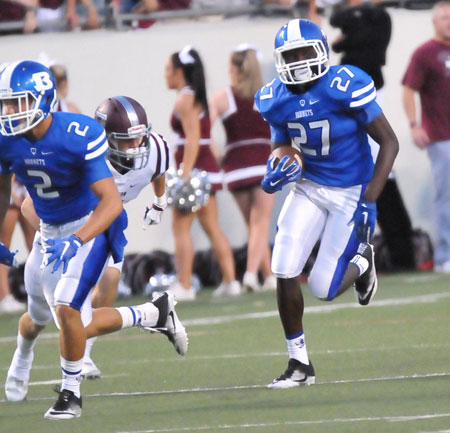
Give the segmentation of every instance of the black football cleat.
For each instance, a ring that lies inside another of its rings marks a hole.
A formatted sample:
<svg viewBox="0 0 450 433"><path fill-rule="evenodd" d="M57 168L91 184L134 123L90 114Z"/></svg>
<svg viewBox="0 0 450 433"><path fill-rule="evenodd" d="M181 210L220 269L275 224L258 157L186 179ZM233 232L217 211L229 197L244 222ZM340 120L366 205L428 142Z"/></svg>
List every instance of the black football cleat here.
<svg viewBox="0 0 450 433"><path fill-rule="evenodd" d="M369 304L372 299L377 291L378 284L375 267L374 254L374 249L373 245L366 243L361 243L358 248L357 254L367 259L369 263L368 269L355 281L355 293L357 300L359 304L364 306Z"/></svg>
<svg viewBox="0 0 450 433"><path fill-rule="evenodd" d="M272 381L268 386L268 388L273 389L285 389L300 386L307 386L311 385L315 383L315 372L312 363L304 364L297 360L293 358L289 359L288 367L284 373L280 376Z"/></svg>
<svg viewBox="0 0 450 433"><path fill-rule="evenodd" d="M78 399L72 391L64 389L59 392L59 397L51 408L45 413L44 418L53 420L77 418L81 416L82 406L82 402L81 395Z"/></svg>

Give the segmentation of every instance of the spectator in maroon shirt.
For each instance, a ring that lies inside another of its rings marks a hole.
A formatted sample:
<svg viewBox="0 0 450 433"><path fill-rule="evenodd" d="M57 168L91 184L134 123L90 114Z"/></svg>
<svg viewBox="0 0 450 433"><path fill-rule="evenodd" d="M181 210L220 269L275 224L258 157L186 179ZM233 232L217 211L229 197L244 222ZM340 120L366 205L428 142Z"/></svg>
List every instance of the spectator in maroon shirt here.
<svg viewBox="0 0 450 433"><path fill-rule="evenodd" d="M33 33L36 29L36 24L35 11L39 0L0 0L0 23L3 22L24 21L23 33ZM14 31L10 32L14 34Z"/></svg>
<svg viewBox="0 0 450 433"><path fill-rule="evenodd" d="M426 149L431 162L432 172L436 191L435 206L437 229L437 242L435 254L435 270L446 273L450 273L450 0L437 2L433 8L433 23L435 31L434 38L418 47L414 52L403 79L403 106L410 125L413 141L419 148ZM417 108L415 102L415 93L420 95L421 115L421 121L417 115Z"/></svg>

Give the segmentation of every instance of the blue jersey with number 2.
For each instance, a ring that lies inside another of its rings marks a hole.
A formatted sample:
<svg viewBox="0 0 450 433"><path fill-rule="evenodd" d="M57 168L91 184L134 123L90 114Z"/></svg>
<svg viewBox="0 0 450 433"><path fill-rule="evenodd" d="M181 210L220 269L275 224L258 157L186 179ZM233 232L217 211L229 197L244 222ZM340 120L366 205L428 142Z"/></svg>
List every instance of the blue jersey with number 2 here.
<svg viewBox="0 0 450 433"><path fill-rule="evenodd" d="M34 141L24 134L11 137L0 136L0 170L2 174L15 173L19 181L25 185L33 201L37 213L44 222L50 224L61 224L76 220L90 213L97 206L98 200L90 189L90 184L107 177L112 177L104 156L108 147L104 129L97 121L85 115L61 112L55 112L49 129L41 139Z"/></svg>
<svg viewBox="0 0 450 433"><path fill-rule="evenodd" d="M304 160L303 178L311 180L325 186L344 187L368 183L372 176L374 164L372 159L365 126L381 114L382 110L375 101L376 93L373 81L367 74L358 68L350 65L332 66L327 74L319 79L314 86L304 93L298 94L292 92L277 78L259 90L255 96L256 105L263 117L270 123L272 142L288 144L292 142L301 150Z"/></svg>

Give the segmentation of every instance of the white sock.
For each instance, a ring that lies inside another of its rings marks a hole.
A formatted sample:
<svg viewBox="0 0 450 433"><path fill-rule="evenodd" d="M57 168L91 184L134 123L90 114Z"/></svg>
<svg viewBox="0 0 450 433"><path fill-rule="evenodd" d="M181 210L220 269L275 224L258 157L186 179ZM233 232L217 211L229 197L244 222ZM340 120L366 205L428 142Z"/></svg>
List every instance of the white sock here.
<svg viewBox="0 0 450 433"><path fill-rule="evenodd" d="M19 331L17 339L17 347L14 354L8 373L17 378L21 380L28 380L34 356L34 346L37 340L30 340L23 338Z"/></svg>
<svg viewBox="0 0 450 433"><path fill-rule="evenodd" d="M367 259L358 254L351 259L350 263L351 263L358 267L360 277L368 268L369 266L369 263Z"/></svg>
<svg viewBox="0 0 450 433"><path fill-rule="evenodd" d="M33 356L33 352L34 346L36 342L36 339L32 340L25 339L20 333L18 333L17 342L17 346L23 356L26 357Z"/></svg>
<svg viewBox="0 0 450 433"><path fill-rule="evenodd" d="M80 397L81 369L82 371L83 358L77 361L70 361L66 360L62 357L60 357L61 366L62 372L62 377L61 390L66 389L72 391L76 397Z"/></svg>
<svg viewBox="0 0 450 433"><path fill-rule="evenodd" d="M97 338L98 337L93 337L86 340L86 344L85 348L84 359L85 359L89 360L91 357L91 351L94 344Z"/></svg>
<svg viewBox="0 0 450 433"><path fill-rule="evenodd" d="M286 338L289 356L290 359L296 359L304 364L309 365L309 360L307 352L304 334L302 331L299 335L291 336L294 338Z"/></svg>
<svg viewBox="0 0 450 433"><path fill-rule="evenodd" d="M135 326L139 324L145 319L145 326L154 326L157 324L159 316L159 309L151 303L147 303L135 306L122 307L116 308L122 317L122 329L131 327Z"/></svg>
<svg viewBox="0 0 450 433"><path fill-rule="evenodd" d="M122 329L131 327L135 326L138 322L138 314L134 307L128 306L130 307L122 307L116 308L119 313L121 314L122 318Z"/></svg>

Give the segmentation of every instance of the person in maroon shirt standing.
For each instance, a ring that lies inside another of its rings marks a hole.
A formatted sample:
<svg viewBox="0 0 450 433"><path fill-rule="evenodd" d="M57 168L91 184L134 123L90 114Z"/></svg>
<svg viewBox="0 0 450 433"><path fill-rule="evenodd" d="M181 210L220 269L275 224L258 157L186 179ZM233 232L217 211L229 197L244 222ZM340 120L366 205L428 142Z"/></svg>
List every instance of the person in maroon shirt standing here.
<svg viewBox="0 0 450 433"><path fill-rule="evenodd" d="M270 129L254 105L254 93L264 85L262 77L256 49L246 44L241 44L230 54L229 71L231 85L213 95L209 104L212 124L220 116L226 133L225 153L222 160L226 183L241 211L248 229L248 242L246 271L243 278L243 287L249 291L266 290L276 290L276 280L270 269L270 251L268 243L268 234L274 197L264 192L260 186L271 150L270 143ZM264 284L260 287L257 274L260 268L265 278Z"/></svg>
<svg viewBox="0 0 450 433"><path fill-rule="evenodd" d="M165 78L168 89L176 90L177 96L171 120L171 126L174 131L176 150L174 155L177 167L182 172L181 176L185 180L189 179L194 168L206 171L212 188L211 196L206 204L196 212L184 212L174 208L173 213L173 230L175 242L175 261L177 272L178 282L171 286L170 291L178 301L190 301L195 299L196 295L195 291L191 284L191 278L194 256L194 246L190 231L195 216L199 216L199 222L210 240L221 270L223 281L217 290L232 296L240 294L240 284L235 279L235 266L233 254L229 243L218 222L218 212L215 191L222 189L222 177L220 169L211 149L210 130L211 126L206 91L204 71L201 59L197 51L190 46L186 46L180 51L172 54L167 61L165 68Z"/></svg>
<svg viewBox="0 0 450 433"><path fill-rule="evenodd" d="M410 125L413 141L420 148L427 149L431 164L433 177L436 190L435 206L437 229L437 242L434 260L436 271L450 273L450 1L442 1L435 4L433 8L433 23L435 30L434 38L418 47L413 54L403 79L403 106ZM418 120L415 99L416 92L420 95L421 111L421 121Z"/></svg>

